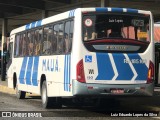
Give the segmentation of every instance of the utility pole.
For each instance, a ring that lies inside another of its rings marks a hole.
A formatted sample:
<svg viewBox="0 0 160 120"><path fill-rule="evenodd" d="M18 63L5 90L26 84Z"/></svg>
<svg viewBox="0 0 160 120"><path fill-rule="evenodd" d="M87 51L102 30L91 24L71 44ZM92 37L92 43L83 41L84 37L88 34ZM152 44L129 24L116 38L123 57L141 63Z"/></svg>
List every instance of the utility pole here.
<svg viewBox="0 0 160 120"><path fill-rule="evenodd" d="M4 47L8 47L3 45L5 44L3 43L6 43L7 35L7 19L5 18L3 18L2 23L2 35L1 48L1 81L5 81L6 75L6 62L4 54Z"/></svg>
<svg viewBox="0 0 160 120"><path fill-rule="evenodd" d="M110 0L101 0L101 7L109 7L110 5Z"/></svg>

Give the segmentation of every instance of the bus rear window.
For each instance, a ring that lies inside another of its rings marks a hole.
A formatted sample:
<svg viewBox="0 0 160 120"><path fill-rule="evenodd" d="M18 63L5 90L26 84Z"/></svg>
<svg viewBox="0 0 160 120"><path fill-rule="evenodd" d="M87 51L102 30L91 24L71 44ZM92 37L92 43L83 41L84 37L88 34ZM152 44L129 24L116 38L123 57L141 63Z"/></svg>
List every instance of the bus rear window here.
<svg viewBox="0 0 160 120"><path fill-rule="evenodd" d="M86 46L89 45L89 41L92 45L87 47L93 47L96 51L95 46L96 45L93 46L93 43L100 44L98 45L104 44L108 44L113 45L111 44L121 45L122 49L124 46L122 45L128 45L127 48L131 48L131 50L128 50L134 52L134 51L138 51L142 52L146 49L150 42L150 28L149 30L150 25L149 23L150 17L149 15L137 14L119 13L95 14L90 13L88 14L83 14L83 19L82 23L83 27L83 34L82 36L84 43L88 43L84 45ZM96 46L96 48L101 48L101 51L103 51L102 46ZM103 48L105 48L104 45ZM142 49L143 46L143 51Z"/></svg>

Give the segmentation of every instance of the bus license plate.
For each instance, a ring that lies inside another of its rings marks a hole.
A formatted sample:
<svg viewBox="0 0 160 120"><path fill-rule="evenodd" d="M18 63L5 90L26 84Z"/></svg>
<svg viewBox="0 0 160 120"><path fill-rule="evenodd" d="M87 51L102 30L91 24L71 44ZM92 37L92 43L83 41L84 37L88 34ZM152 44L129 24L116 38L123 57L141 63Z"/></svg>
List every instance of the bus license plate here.
<svg viewBox="0 0 160 120"><path fill-rule="evenodd" d="M116 94L123 94L124 93L124 89L111 89L111 93Z"/></svg>

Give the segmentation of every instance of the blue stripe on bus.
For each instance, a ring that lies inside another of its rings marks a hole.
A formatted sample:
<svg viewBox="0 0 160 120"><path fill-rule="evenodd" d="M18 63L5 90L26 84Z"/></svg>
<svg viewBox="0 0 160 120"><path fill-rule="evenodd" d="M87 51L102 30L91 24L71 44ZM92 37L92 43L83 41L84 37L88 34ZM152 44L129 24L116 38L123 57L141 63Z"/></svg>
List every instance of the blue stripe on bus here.
<svg viewBox="0 0 160 120"><path fill-rule="evenodd" d="M32 22L31 24L31 28L34 28L36 26L36 22Z"/></svg>
<svg viewBox="0 0 160 120"><path fill-rule="evenodd" d="M67 77L66 82L66 87L67 89L65 90L69 91L68 87L69 81L68 83L69 79L69 73L68 75L69 71L69 56L67 54L67 72L66 79Z"/></svg>
<svg viewBox="0 0 160 120"><path fill-rule="evenodd" d="M96 55L97 59L98 71L98 75L96 79L97 80L112 80L112 79L114 76L114 72L112 67L111 62L109 58L109 55L104 53L97 53Z"/></svg>
<svg viewBox="0 0 160 120"><path fill-rule="evenodd" d="M65 55L64 68L64 91L70 91L70 55Z"/></svg>
<svg viewBox="0 0 160 120"><path fill-rule="evenodd" d="M37 21L36 27L43 25L42 24L42 20L38 20L40 21Z"/></svg>
<svg viewBox="0 0 160 120"><path fill-rule="evenodd" d="M111 11L112 12L124 12L124 8L111 8L110 7ZM94 9L97 11L95 12L108 12L108 10L109 8L99 8ZM138 10L136 9L132 9L128 8L127 7L126 12L134 13L138 13Z"/></svg>
<svg viewBox="0 0 160 120"><path fill-rule="evenodd" d="M134 75L133 72L128 63L126 63L128 64L124 63L124 59L126 59L124 55L122 54L111 54L113 55L113 59L114 59L118 74L118 78L117 76L116 80L131 80L132 79Z"/></svg>
<svg viewBox="0 0 160 120"><path fill-rule="evenodd" d="M96 8L96 10L95 8L96 12L107 12L109 10L106 8Z"/></svg>
<svg viewBox="0 0 160 120"><path fill-rule="evenodd" d="M127 8L127 12L134 13L138 13L138 10L137 9L133 9Z"/></svg>
<svg viewBox="0 0 160 120"><path fill-rule="evenodd" d="M67 63L68 61L67 65L68 63L67 72L67 91L70 91L70 55L67 55L67 60L68 58Z"/></svg>
<svg viewBox="0 0 160 120"><path fill-rule="evenodd" d="M69 17L73 17L75 12L75 8L74 10L70 10L69 13Z"/></svg>
<svg viewBox="0 0 160 120"><path fill-rule="evenodd" d="M30 28L30 24L27 24L25 28L25 30L31 29Z"/></svg>
<svg viewBox="0 0 160 120"><path fill-rule="evenodd" d="M113 78L114 74L112 66L110 61L108 55L100 53L98 53L97 56L98 73L96 80L111 80ZM130 64L125 62L123 61L127 58L122 54L112 54L114 61L118 74L116 80L132 80L132 79L134 76L134 72L131 68ZM136 76L135 80L147 80L148 67L145 65L146 61L141 58L138 54L127 54L131 62L132 60L133 62L132 64L137 74L137 78ZM139 61L137 62L139 63L134 63L135 60Z"/></svg>
<svg viewBox="0 0 160 120"><path fill-rule="evenodd" d="M69 11L69 17L71 17L71 11Z"/></svg>
<svg viewBox="0 0 160 120"><path fill-rule="evenodd" d="M23 60L21 68L19 77L20 83L21 84L25 84L24 80L25 72L27 61L27 57L24 57Z"/></svg>
<svg viewBox="0 0 160 120"><path fill-rule="evenodd" d="M64 66L64 91L66 91L66 56L65 54Z"/></svg>
<svg viewBox="0 0 160 120"><path fill-rule="evenodd" d="M67 65L66 69L67 67L66 72L67 70L66 74L67 72L66 77L66 91L68 91L68 83L69 75L68 77L69 70L68 69L69 67L68 60L69 62L68 58L68 54L67 57Z"/></svg>
<svg viewBox="0 0 160 120"><path fill-rule="evenodd" d="M108 10L109 8L96 8L96 12L108 12ZM123 12L123 8L110 8L113 13L114 12Z"/></svg>
<svg viewBox="0 0 160 120"><path fill-rule="evenodd" d="M67 89L66 90L68 91L68 81L69 77L68 72L69 74L69 68L68 70L69 66L68 61L69 63L68 54L67 56L67 73L66 78L67 76L66 83L66 87Z"/></svg>
<svg viewBox="0 0 160 120"><path fill-rule="evenodd" d="M31 85L31 77L32 69L33 61L33 57L29 57L27 68L26 79L26 83L27 85Z"/></svg>
<svg viewBox="0 0 160 120"><path fill-rule="evenodd" d="M27 30L33 28L38 27L42 25L42 20L38 20L40 21L36 21L26 25L25 30Z"/></svg>
<svg viewBox="0 0 160 120"><path fill-rule="evenodd" d="M70 79L71 67L71 56L69 54L69 77L68 81L69 79L68 86L69 92L70 90Z"/></svg>
<svg viewBox="0 0 160 120"><path fill-rule="evenodd" d="M148 68L145 63L140 63L136 64L137 63L133 64L134 67L138 75L135 80L147 80L148 70ZM135 54L131 55L133 54L128 54L129 59L131 60L135 59L133 60L144 60L137 54Z"/></svg>
<svg viewBox="0 0 160 120"><path fill-rule="evenodd" d="M111 11L114 12L123 12L123 8L111 8Z"/></svg>
<svg viewBox="0 0 160 120"><path fill-rule="evenodd" d="M37 82L38 78L37 80L38 73L38 69L39 61L39 57L34 57L33 71L32 74L32 82L33 86L38 86L38 80Z"/></svg>
<svg viewBox="0 0 160 120"><path fill-rule="evenodd" d="M74 16L74 10L72 10L72 16Z"/></svg>

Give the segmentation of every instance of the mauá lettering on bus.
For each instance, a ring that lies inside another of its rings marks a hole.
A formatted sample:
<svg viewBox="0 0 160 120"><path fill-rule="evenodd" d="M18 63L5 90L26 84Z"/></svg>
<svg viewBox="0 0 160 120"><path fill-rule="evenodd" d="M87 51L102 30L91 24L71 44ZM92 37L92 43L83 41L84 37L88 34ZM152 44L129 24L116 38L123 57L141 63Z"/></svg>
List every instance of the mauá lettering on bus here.
<svg viewBox="0 0 160 120"><path fill-rule="evenodd" d="M58 72L59 69L58 64L58 59L43 59L42 62L42 71L47 71Z"/></svg>

